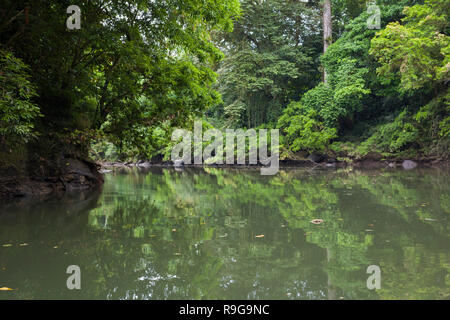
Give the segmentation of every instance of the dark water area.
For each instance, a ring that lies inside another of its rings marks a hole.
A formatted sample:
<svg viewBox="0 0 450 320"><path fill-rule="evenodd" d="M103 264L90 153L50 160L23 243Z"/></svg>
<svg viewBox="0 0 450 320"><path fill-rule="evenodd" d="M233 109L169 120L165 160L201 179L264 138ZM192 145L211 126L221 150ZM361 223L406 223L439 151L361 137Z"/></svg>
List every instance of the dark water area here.
<svg viewBox="0 0 450 320"><path fill-rule="evenodd" d="M40 201L20 201L0 205L0 287L15 289L0 292L1 299L450 299L450 252L449 229L450 199L449 170L435 169L358 171L350 168L334 170L291 169L282 170L275 176L261 176L258 169L191 168L179 171L172 169L152 168L106 174L102 190L73 193ZM78 265L81 271L81 290L68 290L66 283L69 276L66 271L69 265ZM367 268L372 265L380 267L381 288L373 291L367 287Z"/></svg>

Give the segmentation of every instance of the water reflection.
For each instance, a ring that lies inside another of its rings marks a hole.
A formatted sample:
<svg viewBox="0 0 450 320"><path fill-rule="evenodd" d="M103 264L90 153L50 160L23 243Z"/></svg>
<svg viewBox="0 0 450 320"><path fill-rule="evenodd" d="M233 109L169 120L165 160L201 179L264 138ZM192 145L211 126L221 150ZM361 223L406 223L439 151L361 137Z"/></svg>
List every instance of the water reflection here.
<svg viewBox="0 0 450 320"><path fill-rule="evenodd" d="M0 293L0 299L10 298L167 299L443 299L450 297L448 215L450 211L449 172L441 170L389 171L355 172L349 169L337 171L286 170L273 177L260 175L258 170L226 169L213 168L176 170L154 168L108 174L102 192L74 195L30 205L25 203L3 205L0 210L0 285L19 289ZM73 264L79 265L82 272L82 290L70 292L66 287L66 267ZM373 291L366 289L367 267L374 264L382 268L382 290ZM310 222L315 219L324 219L323 223L316 225Z"/></svg>

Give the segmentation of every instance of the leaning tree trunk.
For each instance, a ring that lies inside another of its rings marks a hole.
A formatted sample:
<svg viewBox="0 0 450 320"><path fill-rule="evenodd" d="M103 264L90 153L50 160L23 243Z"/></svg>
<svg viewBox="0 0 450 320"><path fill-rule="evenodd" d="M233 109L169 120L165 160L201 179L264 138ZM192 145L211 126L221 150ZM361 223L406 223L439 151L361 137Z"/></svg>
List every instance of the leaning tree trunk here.
<svg viewBox="0 0 450 320"><path fill-rule="evenodd" d="M325 53L332 42L332 29L331 8L331 0L323 0L323 43L324 53ZM326 70L324 70L323 76L323 80L325 84L327 81L327 77Z"/></svg>

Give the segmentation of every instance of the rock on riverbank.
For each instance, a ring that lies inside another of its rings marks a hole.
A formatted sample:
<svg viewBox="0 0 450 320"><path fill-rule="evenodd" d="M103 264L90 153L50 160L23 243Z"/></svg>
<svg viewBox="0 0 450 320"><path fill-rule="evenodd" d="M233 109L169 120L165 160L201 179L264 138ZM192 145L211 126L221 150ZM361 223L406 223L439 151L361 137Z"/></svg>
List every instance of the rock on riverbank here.
<svg viewBox="0 0 450 320"><path fill-rule="evenodd" d="M12 175L5 174L0 177L0 198L5 198L31 196L40 196L49 194L55 192L61 192L75 190L80 190L92 188L103 184L103 175L99 172L100 166L95 163L88 160L72 158L63 158L49 170L42 167L42 174L36 173L29 176L10 174Z"/></svg>

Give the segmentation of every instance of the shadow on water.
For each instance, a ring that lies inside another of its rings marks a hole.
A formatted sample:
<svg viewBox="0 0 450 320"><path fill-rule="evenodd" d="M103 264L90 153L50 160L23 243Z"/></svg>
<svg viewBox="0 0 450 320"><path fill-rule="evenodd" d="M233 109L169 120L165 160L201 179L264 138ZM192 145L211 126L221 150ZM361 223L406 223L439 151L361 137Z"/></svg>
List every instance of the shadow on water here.
<svg viewBox="0 0 450 320"><path fill-rule="evenodd" d="M450 212L449 171L428 169L408 171L398 170L384 170L356 171L351 169L325 170L300 169L282 170L275 176L261 176L258 169L189 168L179 171L161 168L118 171L105 175L106 182L101 191L72 193L38 202L9 203L0 206L0 287L8 287L16 290L0 292L0 299L71 298L102 299L419 299L448 299L450 295L448 217ZM381 290L368 290L366 283L369 275L365 272L370 264L381 267ZM81 290L67 290L68 265L78 265L81 269ZM322 219L324 223L312 224L313 219Z"/></svg>

